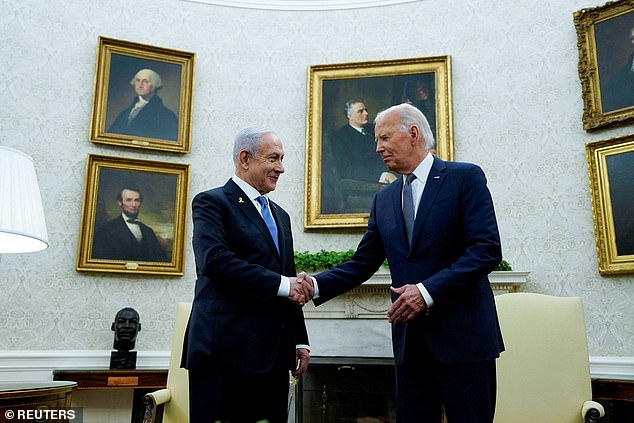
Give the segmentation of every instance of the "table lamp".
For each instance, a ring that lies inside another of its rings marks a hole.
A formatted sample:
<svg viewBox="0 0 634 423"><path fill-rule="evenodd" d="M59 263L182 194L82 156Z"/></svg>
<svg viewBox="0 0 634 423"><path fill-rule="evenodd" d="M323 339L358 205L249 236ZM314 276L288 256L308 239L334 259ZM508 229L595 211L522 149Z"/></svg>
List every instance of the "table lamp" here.
<svg viewBox="0 0 634 423"><path fill-rule="evenodd" d="M20 253L41 251L48 247L48 236L39 188L32 158L18 150L0 145L0 254L9 253Z"/></svg>

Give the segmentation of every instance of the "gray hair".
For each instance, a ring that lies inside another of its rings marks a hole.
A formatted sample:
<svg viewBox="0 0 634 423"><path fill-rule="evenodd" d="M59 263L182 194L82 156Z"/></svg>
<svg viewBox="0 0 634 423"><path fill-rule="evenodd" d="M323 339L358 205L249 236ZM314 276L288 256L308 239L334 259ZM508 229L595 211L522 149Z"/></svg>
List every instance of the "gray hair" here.
<svg viewBox="0 0 634 423"><path fill-rule="evenodd" d="M358 98L353 98L355 99L351 99L345 103L344 107L344 111L346 118L349 118L352 110L352 107L354 104L361 103L365 104L363 100Z"/></svg>
<svg viewBox="0 0 634 423"><path fill-rule="evenodd" d="M150 77L151 82L152 80L153 90L157 90L163 86L162 84L162 80L159 74L153 70L149 69L145 68L147 69L142 69L137 72L131 80L129 84L134 85L136 77L140 74L143 73L147 73Z"/></svg>
<svg viewBox="0 0 634 423"><path fill-rule="evenodd" d="M235 137L233 151L233 159L235 164L237 165L239 161L240 151L245 150L255 157L256 155L256 150L260 143L263 136L270 133L276 135L273 130L261 127L248 127L241 130Z"/></svg>
<svg viewBox="0 0 634 423"><path fill-rule="evenodd" d="M375 124L385 116L388 112L396 111L399 113L400 127L401 132L407 132L412 125L417 126L420 130L425 141L425 148L429 151L435 148L435 139L427 119L423 113L416 107L408 103L403 103L398 105L392 106L378 113L374 120Z"/></svg>

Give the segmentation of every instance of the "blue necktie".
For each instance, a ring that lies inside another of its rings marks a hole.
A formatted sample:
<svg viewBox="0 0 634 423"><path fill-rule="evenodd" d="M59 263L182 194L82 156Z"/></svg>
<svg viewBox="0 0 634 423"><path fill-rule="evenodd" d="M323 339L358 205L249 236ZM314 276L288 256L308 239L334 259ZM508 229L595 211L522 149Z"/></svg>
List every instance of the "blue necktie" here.
<svg viewBox="0 0 634 423"><path fill-rule="evenodd" d="M261 206L261 210L264 221L270 232L278 252L279 254L278 235L276 226L268 205L266 197L262 195L257 198Z"/></svg>
<svg viewBox="0 0 634 423"><path fill-rule="evenodd" d="M403 189L403 211L404 219L408 241L409 246L411 247L412 243L414 223L415 218L413 196L412 192L411 183L416 177L414 174L409 174L406 179Z"/></svg>

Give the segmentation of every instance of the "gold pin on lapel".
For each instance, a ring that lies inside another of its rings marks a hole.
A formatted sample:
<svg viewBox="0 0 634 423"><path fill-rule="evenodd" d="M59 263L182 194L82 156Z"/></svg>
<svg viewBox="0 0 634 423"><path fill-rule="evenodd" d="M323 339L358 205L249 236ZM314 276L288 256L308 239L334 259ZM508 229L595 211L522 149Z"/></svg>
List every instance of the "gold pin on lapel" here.
<svg viewBox="0 0 634 423"><path fill-rule="evenodd" d="M239 203L244 203L244 201L242 197L239 197Z"/></svg>

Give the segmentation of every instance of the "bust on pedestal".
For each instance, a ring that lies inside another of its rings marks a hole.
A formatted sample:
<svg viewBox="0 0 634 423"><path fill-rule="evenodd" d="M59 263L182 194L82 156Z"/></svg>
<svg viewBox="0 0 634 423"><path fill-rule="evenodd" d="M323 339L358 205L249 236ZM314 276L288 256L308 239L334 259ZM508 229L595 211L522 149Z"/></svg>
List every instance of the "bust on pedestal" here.
<svg viewBox="0 0 634 423"><path fill-rule="evenodd" d="M136 362L137 352L133 351L137 334L142 329L138 312L132 308L127 307L118 311L112 324L111 329L114 333L114 340L113 347L116 351L111 351L110 366L110 370L127 370L136 369Z"/></svg>

